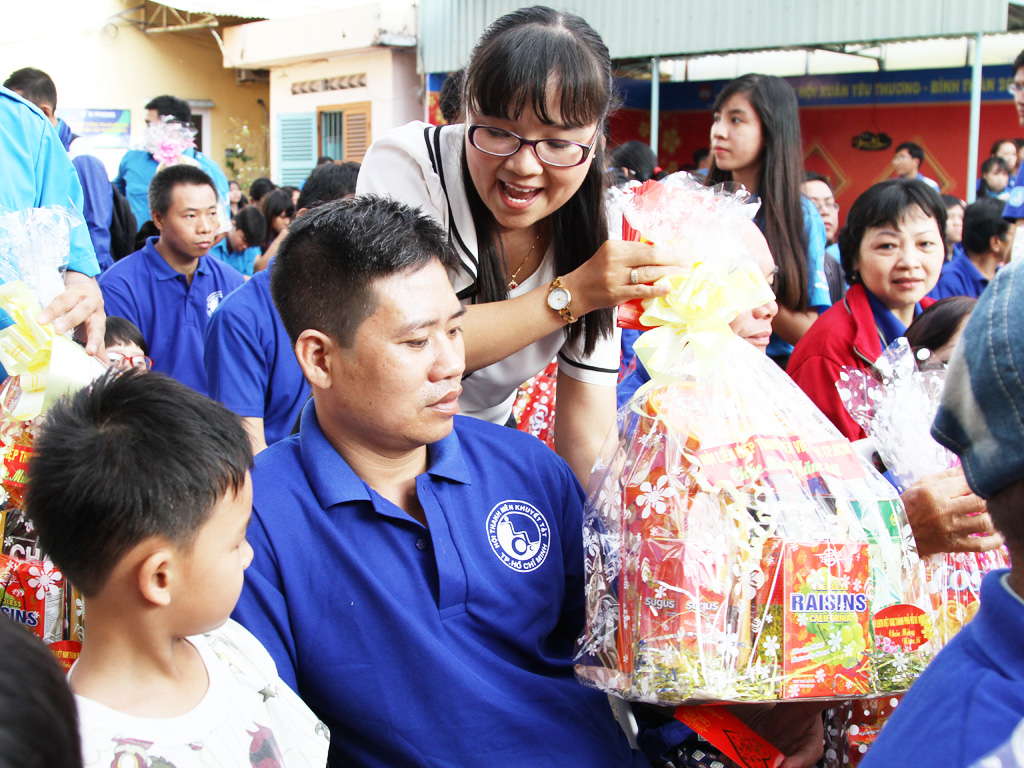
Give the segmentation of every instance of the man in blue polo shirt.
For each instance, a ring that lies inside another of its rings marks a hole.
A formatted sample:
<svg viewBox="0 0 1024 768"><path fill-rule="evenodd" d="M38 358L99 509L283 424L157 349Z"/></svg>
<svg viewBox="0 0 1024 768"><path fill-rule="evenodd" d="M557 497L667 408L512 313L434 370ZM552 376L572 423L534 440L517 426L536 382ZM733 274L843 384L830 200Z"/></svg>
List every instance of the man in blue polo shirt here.
<svg viewBox="0 0 1024 768"><path fill-rule="evenodd" d="M567 464L530 435L456 415L464 363L460 305L446 274L458 262L445 233L427 218L394 200L363 198L324 204L295 221L274 262L272 294L313 395L302 414L301 432L262 451L255 463L253 515L247 535L255 553L234 615L262 641L287 680L331 730L330 766L462 766L509 765L593 768L631 766L631 752L603 694L576 683L572 670L573 646L584 620L582 491Z"/></svg>
<svg viewBox="0 0 1024 768"><path fill-rule="evenodd" d="M115 263L99 280L108 314L131 320L140 330L149 347L155 370L163 372L207 395L206 377L203 366L204 335L210 316L223 298L244 282L243 276L228 265L206 257L218 226L216 187L208 175L196 166L178 164L165 169L153 177L149 193L153 221L161 236L148 238L144 248Z"/></svg>
<svg viewBox="0 0 1024 768"><path fill-rule="evenodd" d="M50 206L60 206L81 217L83 194L78 177L56 132L37 108L5 87L0 88L0 213ZM102 349L105 323L102 297L94 276L100 272L87 227L73 226L70 233L70 256L64 279L66 290L49 304L37 319L42 324L52 322L59 333L81 326L88 354L96 354Z"/></svg>
<svg viewBox="0 0 1024 768"><path fill-rule="evenodd" d="M134 149L126 152L121 161L117 175L113 181L114 187L126 197L139 226L150 219L150 207L148 197L149 185L160 164L146 149ZM183 100L167 94L153 99L146 105L146 127L156 125L168 118L183 125L191 124L191 107ZM194 148L185 150L184 156L195 160L213 180L220 199L226 203L228 196L228 182L222 169L210 158Z"/></svg>
<svg viewBox="0 0 1024 768"><path fill-rule="evenodd" d="M207 328L204 360L210 396L241 416L250 435L255 453L290 434L309 395L309 387L295 357L290 340L271 298L270 287L273 260L268 268L260 272L218 307ZM354 195L359 163L321 164L311 172L300 193L297 218L318 205ZM239 219L251 209L247 208L237 214Z"/></svg>
<svg viewBox="0 0 1024 768"><path fill-rule="evenodd" d="M965 251L943 265L939 280L929 296L936 299L957 296L979 297L1004 262L1009 259L1014 225L1003 217L1004 204L996 198L984 197L967 207L964 218L962 243Z"/></svg>

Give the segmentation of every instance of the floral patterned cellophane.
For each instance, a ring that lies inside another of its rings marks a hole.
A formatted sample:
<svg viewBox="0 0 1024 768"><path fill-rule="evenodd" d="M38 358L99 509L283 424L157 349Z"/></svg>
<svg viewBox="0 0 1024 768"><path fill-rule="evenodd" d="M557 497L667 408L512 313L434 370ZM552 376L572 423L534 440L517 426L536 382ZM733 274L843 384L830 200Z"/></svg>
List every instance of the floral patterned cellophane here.
<svg viewBox="0 0 1024 768"><path fill-rule="evenodd" d="M619 411L617 432L603 450L591 478L584 532L586 559L586 627L577 645L576 672L582 682L628 699L664 704L712 700L743 702L803 698L852 698L905 690L932 657L931 626L923 570L899 497L891 485L853 452L851 446L780 368L754 347L705 323L707 305L693 313L693 304L712 295L741 268L742 257L716 251L717 234L698 227L673 235L695 253L707 244L701 290L688 299L675 291L666 299L684 318L675 330L670 366L651 371L654 381ZM691 344L686 326L692 313L703 337ZM644 239L667 244L673 238L664 232Z"/></svg>

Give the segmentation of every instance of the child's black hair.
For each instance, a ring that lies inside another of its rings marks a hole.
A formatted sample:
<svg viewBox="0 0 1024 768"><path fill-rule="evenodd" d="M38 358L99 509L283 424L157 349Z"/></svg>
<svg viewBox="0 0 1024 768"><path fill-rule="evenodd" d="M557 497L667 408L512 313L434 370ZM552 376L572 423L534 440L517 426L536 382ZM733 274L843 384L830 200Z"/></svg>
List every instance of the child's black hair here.
<svg viewBox="0 0 1024 768"><path fill-rule="evenodd" d="M51 653L40 641L5 617L0 616L0 730L0 768L81 768L82 764L77 712L73 696L59 665Z"/></svg>
<svg viewBox="0 0 1024 768"><path fill-rule="evenodd" d="M26 496L26 511L38 533L40 546L83 594L90 597L100 591L113 568L130 549L150 537L163 537L184 549L192 544L220 497L242 490L252 461L250 442L238 416L198 392L162 374L132 371L117 374L111 371L85 389L56 403L49 411L35 443L29 470L32 481Z"/></svg>
<svg viewBox="0 0 1024 768"><path fill-rule="evenodd" d="M139 328L131 321L119 316L107 316L104 343L106 347L118 344L133 344L141 349L144 355L148 355L148 346Z"/></svg>
<svg viewBox="0 0 1024 768"><path fill-rule="evenodd" d="M259 246L265 239L267 232L267 222L261 211L253 206L239 210L234 219L235 228L244 235L248 247Z"/></svg>

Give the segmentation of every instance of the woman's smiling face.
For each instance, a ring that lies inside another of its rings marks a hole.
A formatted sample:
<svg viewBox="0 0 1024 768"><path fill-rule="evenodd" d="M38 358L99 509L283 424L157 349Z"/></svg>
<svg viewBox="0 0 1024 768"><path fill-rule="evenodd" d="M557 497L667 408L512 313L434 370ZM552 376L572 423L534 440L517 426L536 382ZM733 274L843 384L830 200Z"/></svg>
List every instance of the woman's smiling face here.
<svg viewBox="0 0 1024 768"><path fill-rule="evenodd" d="M910 207L896 224L866 228L853 266L859 272L865 287L906 324L913 315L913 308L936 284L944 259L944 250L936 219L928 215L919 206Z"/></svg>
<svg viewBox="0 0 1024 768"><path fill-rule="evenodd" d="M476 148L467 141L466 152L468 169L476 190L503 230L511 230L529 227L560 209L581 187L589 171L595 153L591 151L581 165L565 168L547 165L539 160L534 148L523 145L514 155L503 157L490 155ZM555 124L545 124L531 107L526 106L517 120L486 116L468 109L468 123L489 126L510 131L525 139L559 139L590 145L599 129L599 122L579 127L569 127L560 122L559 89L549 89L548 112Z"/></svg>

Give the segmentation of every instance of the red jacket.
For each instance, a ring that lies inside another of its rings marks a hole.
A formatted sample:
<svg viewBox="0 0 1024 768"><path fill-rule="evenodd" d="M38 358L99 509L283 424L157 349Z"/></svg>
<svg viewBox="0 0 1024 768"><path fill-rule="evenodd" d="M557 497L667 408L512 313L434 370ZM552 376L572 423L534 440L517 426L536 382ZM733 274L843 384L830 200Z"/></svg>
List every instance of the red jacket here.
<svg viewBox="0 0 1024 768"><path fill-rule="evenodd" d="M797 344L787 366L787 372L808 396L845 436L852 441L866 437L866 433L851 417L842 402L835 385L844 366L869 370L884 350L864 286L857 284L850 287L845 297L821 315ZM934 300L926 297L920 301L922 307L928 307Z"/></svg>

